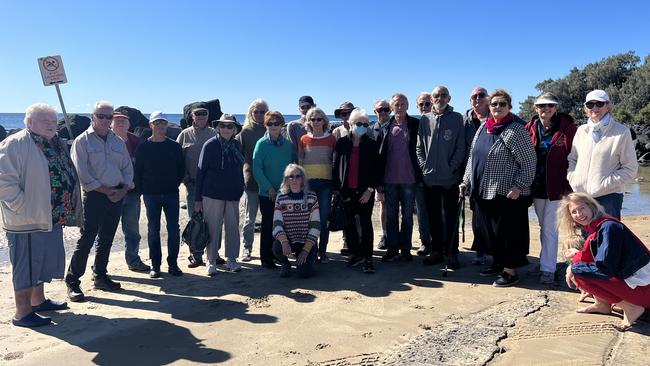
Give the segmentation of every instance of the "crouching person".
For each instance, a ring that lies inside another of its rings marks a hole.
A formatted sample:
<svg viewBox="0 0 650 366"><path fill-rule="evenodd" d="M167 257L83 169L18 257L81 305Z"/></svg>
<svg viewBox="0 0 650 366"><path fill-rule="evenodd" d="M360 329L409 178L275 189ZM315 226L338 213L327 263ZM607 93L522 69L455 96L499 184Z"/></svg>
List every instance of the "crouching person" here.
<svg viewBox="0 0 650 366"><path fill-rule="evenodd" d="M306 191L306 183L305 170L298 164L289 164L285 170L280 192L276 200L273 219L273 236L275 240L272 247L274 255L282 264L281 277L288 277L291 273L291 266L288 256L296 255L296 264L300 277L309 277L312 273L313 266L316 259L317 243L320 232L320 221L319 206L315 193Z"/></svg>
<svg viewBox="0 0 650 366"><path fill-rule="evenodd" d="M47 104L34 104L28 108L25 114L25 129L12 135L0 144L0 207L3 218L3 226L8 240L16 309L12 322L15 326L34 327L51 324L50 318L42 316L38 312L67 309L67 303L44 298L44 283L56 278L63 278L65 266L65 256L62 226L81 226L81 197L78 177L64 142L56 136L57 119L55 110Z"/></svg>

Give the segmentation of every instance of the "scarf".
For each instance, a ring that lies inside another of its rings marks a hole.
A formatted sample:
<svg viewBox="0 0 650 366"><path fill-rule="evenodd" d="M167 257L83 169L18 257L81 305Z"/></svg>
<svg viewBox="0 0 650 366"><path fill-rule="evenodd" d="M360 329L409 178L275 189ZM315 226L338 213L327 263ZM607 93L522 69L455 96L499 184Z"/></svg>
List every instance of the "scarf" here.
<svg viewBox="0 0 650 366"><path fill-rule="evenodd" d="M277 146L281 146L287 141L283 134L281 133L279 134L277 139L276 140L272 140L268 132L268 131L264 134L263 139L268 139L272 145Z"/></svg>
<svg viewBox="0 0 650 366"><path fill-rule="evenodd" d="M224 169L226 159L234 159L238 163L242 165L244 161L244 157L240 150L236 148L238 147L233 136L230 140L226 140L218 134L218 139L219 139L222 151L221 158L222 156L221 168Z"/></svg>
<svg viewBox="0 0 650 366"><path fill-rule="evenodd" d="M609 124L612 119L611 114L607 113L599 122L595 122L589 117L587 124L592 132L592 137L594 144L600 141L603 133L602 129L609 125Z"/></svg>
<svg viewBox="0 0 650 366"><path fill-rule="evenodd" d="M498 121L492 116L489 117L486 122L486 128L488 133L493 134L500 134L503 129L513 121L513 117L510 112L506 117Z"/></svg>

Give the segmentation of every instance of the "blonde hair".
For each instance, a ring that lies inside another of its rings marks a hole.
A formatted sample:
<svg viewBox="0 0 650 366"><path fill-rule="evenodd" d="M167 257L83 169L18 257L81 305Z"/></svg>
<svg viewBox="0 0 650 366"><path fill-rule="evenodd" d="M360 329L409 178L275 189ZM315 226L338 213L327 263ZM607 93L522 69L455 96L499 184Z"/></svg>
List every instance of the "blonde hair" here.
<svg viewBox="0 0 650 366"><path fill-rule="evenodd" d="M262 106L267 112L269 109L269 107L266 101L260 98L253 100L249 106L244 122L244 126L246 126L254 122L253 119L253 110L258 106ZM263 120L261 124L265 123L263 122Z"/></svg>
<svg viewBox="0 0 650 366"><path fill-rule="evenodd" d="M310 118L315 114L319 114L324 119L323 128L323 133L329 132L329 128L330 122L325 112L321 108L317 107L313 107L308 110L305 116L305 128L308 132L313 133L313 127Z"/></svg>
<svg viewBox="0 0 650 366"><path fill-rule="evenodd" d="M305 169L301 166L297 164L292 163L286 166L284 171L283 178L280 188L281 193L286 193L290 192L290 188L288 180L288 176L294 171L298 171L302 177L301 190L306 193L307 187L307 179Z"/></svg>
<svg viewBox="0 0 650 366"><path fill-rule="evenodd" d="M572 203L576 204L581 203L585 204L591 211L592 215L592 220L602 216L605 214L603 206L599 204L596 200L586 193L578 192L574 192L563 197L557 210L557 217L559 236L563 238L565 249L573 247L574 248L581 244L583 236L582 233L582 226L574 221L568 206Z"/></svg>

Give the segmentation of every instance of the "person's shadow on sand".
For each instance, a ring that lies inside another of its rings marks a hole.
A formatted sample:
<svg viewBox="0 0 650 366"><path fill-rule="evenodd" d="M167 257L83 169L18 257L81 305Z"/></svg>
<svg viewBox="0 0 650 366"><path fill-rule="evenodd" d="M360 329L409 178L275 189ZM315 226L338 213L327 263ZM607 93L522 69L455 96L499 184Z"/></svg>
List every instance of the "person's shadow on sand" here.
<svg viewBox="0 0 650 366"><path fill-rule="evenodd" d="M93 315L75 314L71 312L53 316L53 320L59 325L47 327L34 328L35 331L60 339L69 344L77 346L89 353L98 353L93 359L93 363L99 365L158 365L169 364L181 360L186 360L193 363L218 363L223 362L231 358L231 354L220 350L208 348L187 329L163 320L155 320L132 318L117 318L109 319Z"/></svg>

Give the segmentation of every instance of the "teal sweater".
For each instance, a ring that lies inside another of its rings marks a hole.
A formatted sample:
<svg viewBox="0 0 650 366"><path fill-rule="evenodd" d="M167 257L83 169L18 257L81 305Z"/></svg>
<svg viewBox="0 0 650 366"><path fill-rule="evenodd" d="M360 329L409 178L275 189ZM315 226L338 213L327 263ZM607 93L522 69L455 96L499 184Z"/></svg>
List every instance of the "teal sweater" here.
<svg viewBox="0 0 650 366"><path fill-rule="evenodd" d="M257 142L253 154L253 174L256 182L258 183L260 196L268 197L268 191L271 186L278 192L283 179L284 171L287 165L292 162L292 145L290 141L286 140L280 145L274 144L266 135Z"/></svg>

